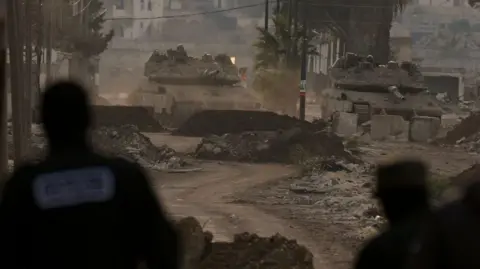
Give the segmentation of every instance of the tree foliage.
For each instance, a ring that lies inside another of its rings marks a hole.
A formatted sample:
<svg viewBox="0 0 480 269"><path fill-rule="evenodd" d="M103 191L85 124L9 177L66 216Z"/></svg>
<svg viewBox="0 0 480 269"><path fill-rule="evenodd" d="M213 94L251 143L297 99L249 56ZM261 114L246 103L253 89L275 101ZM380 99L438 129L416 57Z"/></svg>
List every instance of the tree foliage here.
<svg viewBox="0 0 480 269"><path fill-rule="evenodd" d="M61 15L57 16L54 45L55 49L60 51L69 53L78 52L82 53L86 57L98 55L107 49L109 43L113 37L113 30L107 33L103 33L103 27L105 20L105 10L103 7L103 3L99 0L93 0L89 1L87 6L82 10L75 12L68 0L62 0ZM81 21L87 19L88 29L81 27Z"/></svg>
<svg viewBox="0 0 480 269"><path fill-rule="evenodd" d="M306 16L308 17L312 27L320 31L327 29L331 31L345 43L346 50L356 53L366 53L374 55L379 62L388 61L390 53L389 41L390 39L390 29L393 21L396 14L400 13L411 0L331 0L313 1L308 2L308 12ZM301 9L300 16L305 16L305 14Z"/></svg>
<svg viewBox="0 0 480 269"><path fill-rule="evenodd" d="M314 53L314 47L309 43L313 38L313 34L307 31L306 38L304 38L304 28L299 22L296 27L292 26L289 30L289 26L287 17L283 12L274 15L272 19L273 25L273 29L266 29L262 27L256 27L259 34L258 39L253 43L256 50L255 60L256 64L256 68L278 68L286 66L285 65L287 54L291 55L288 60L292 62L292 66L297 67L300 65L303 42L306 41L308 44L308 49L309 53ZM292 53L288 53L290 48Z"/></svg>

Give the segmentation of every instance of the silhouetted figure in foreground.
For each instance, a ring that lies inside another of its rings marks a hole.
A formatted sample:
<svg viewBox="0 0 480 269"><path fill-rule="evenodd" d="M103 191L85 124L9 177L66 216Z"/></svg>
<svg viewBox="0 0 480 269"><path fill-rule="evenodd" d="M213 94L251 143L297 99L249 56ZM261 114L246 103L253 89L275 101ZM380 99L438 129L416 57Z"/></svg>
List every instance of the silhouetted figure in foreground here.
<svg viewBox="0 0 480 269"><path fill-rule="evenodd" d="M468 186L463 197L440 208L433 216L430 224L426 230L424 238L421 243L418 253L412 258L413 264L410 268L427 269L439 268L444 269L456 269L460 268L465 269L480 268L480 182L478 181Z"/></svg>
<svg viewBox="0 0 480 269"><path fill-rule="evenodd" d="M427 168L421 162L411 161L403 161L378 167L377 175L377 184L376 197L380 200L386 217L389 223L388 229L366 244L359 254L356 261L355 268L359 269L392 268L405 268L411 251L415 251L417 240L423 224L430 211L428 199L428 193L426 180L427 176Z"/></svg>
<svg viewBox="0 0 480 269"><path fill-rule="evenodd" d="M142 168L135 164L119 158L107 158L93 153L89 141L88 131L91 123L91 108L88 103L87 93L77 84L70 82L57 82L47 89L42 98L41 117L49 144L49 152L44 161L34 164L25 164L17 168L5 187L0 207L0 238L2 245L0 252L0 269L29 269L33 268L68 269L135 269L139 263L145 262L150 269L159 268L178 269L178 242L176 233L164 214Z"/></svg>

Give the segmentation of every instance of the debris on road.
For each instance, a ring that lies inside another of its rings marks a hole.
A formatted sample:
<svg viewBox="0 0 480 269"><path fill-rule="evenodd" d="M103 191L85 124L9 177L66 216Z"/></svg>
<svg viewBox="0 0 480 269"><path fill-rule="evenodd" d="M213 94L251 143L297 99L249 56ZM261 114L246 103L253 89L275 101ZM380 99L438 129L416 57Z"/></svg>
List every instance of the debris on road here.
<svg viewBox="0 0 480 269"><path fill-rule="evenodd" d="M372 197L373 181L371 175L372 166L368 165L352 165L335 162L336 167L331 166L329 160L325 163L321 159L311 160L308 171L304 171L304 175L298 178L291 178L287 180L266 186L257 187L258 190L250 190L235 197L243 203L252 203L273 214L283 215L290 219L297 219L300 225L306 225L314 233L324 233L325 229L332 233L343 235L336 240L340 240L353 249L355 249L367 239L376 234L385 222L380 209Z"/></svg>
<svg viewBox="0 0 480 269"><path fill-rule="evenodd" d="M356 158L349 152L345 150L342 139L334 134L329 132L322 131L318 132L308 131L298 127L292 129L270 132L246 132L238 134L225 134L221 136L212 135L204 138L198 146L196 152L196 158L233 161L258 162L300 163L305 160L313 156L334 157L352 162L356 162Z"/></svg>
<svg viewBox="0 0 480 269"><path fill-rule="evenodd" d="M452 145L452 144L461 143L467 138L471 137L476 134L480 133L480 113L474 113L460 122L455 128L447 133L445 138L440 141L441 142Z"/></svg>
<svg viewBox="0 0 480 269"><path fill-rule="evenodd" d="M241 133L251 131L270 131L285 130L297 127L307 130L321 130L325 128L327 124L322 121L317 121L314 123L299 120L295 118L284 115L280 115L269 111L252 111L230 110L206 110L195 114L188 119L182 126L172 133L173 135L194 136L201 137L211 135L223 135L227 133Z"/></svg>
<svg viewBox="0 0 480 269"><path fill-rule="evenodd" d="M480 113L473 114L465 119L452 130L447 133L445 138L437 140L436 142L445 146L449 146L453 145L460 148L464 149L468 152L473 153L480 153Z"/></svg>
<svg viewBox="0 0 480 269"><path fill-rule="evenodd" d="M203 230L198 220L192 217L188 217L177 221L177 226L183 239L186 253L184 258L185 268L199 268L203 269L222 268L238 269L249 268L256 268L260 269L264 268L285 269L295 268L300 269L313 269L313 256L311 252L303 246L299 245L295 240L290 240L278 234L270 237L261 237L255 234L245 233L235 235L233 242L213 242L213 234Z"/></svg>
<svg viewBox="0 0 480 269"><path fill-rule="evenodd" d="M105 154L123 157L130 160L135 161L144 167L162 170L182 167L186 164L182 159L178 157L175 151L166 145L160 146L156 146L151 143L150 139L140 133L138 129L133 126L126 125L118 128L106 127L97 128L93 133L93 142L96 149Z"/></svg>
<svg viewBox="0 0 480 269"><path fill-rule="evenodd" d="M449 181L457 185L465 185L477 179L480 174L480 164L477 163L464 170L457 175L450 178Z"/></svg>
<svg viewBox="0 0 480 269"><path fill-rule="evenodd" d="M134 126L125 125L118 127L99 127L92 132L92 140L94 148L105 155L121 157L134 161L145 167L160 170L183 168L186 164L184 160L180 158L174 150L165 145L159 147L152 144L149 138L145 136ZM37 126L32 128L31 149L31 157L38 158L45 155L46 149L46 141L43 132ZM11 130L9 131L9 159L13 159L13 142Z"/></svg>

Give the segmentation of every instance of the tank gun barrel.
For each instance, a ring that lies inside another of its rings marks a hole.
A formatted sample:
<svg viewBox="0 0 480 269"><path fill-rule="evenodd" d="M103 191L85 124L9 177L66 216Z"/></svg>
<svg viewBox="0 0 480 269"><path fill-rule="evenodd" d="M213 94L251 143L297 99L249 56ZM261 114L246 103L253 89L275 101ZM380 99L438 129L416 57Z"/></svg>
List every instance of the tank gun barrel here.
<svg viewBox="0 0 480 269"><path fill-rule="evenodd" d="M389 93L390 92L396 97L401 100L405 100L405 96L401 94L396 86L389 86L388 89Z"/></svg>

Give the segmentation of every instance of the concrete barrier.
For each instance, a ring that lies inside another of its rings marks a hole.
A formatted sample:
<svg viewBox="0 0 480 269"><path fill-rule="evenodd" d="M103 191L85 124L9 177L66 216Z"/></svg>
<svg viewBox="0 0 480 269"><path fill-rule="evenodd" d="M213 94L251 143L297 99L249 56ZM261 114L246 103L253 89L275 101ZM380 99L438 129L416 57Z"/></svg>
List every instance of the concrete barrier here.
<svg viewBox="0 0 480 269"><path fill-rule="evenodd" d="M372 139L377 140L382 140L387 139L391 137L402 138L408 139L409 127L409 123L403 119L403 117L396 115L373 115L371 121L371 126L370 135Z"/></svg>
<svg viewBox="0 0 480 269"><path fill-rule="evenodd" d="M358 115L353 113L340 112L336 112L333 117L333 119L332 128L335 133L341 136L345 136L346 137L354 135L357 131Z"/></svg>
<svg viewBox="0 0 480 269"><path fill-rule="evenodd" d="M441 120L438 118L421 116L417 116L411 119L410 130L409 140L416 142L426 142L433 138L435 138L439 131L441 126Z"/></svg>
<svg viewBox="0 0 480 269"><path fill-rule="evenodd" d="M441 116L441 125L443 128L447 128L452 127L459 123L461 120L461 118L456 114L445 114Z"/></svg>

